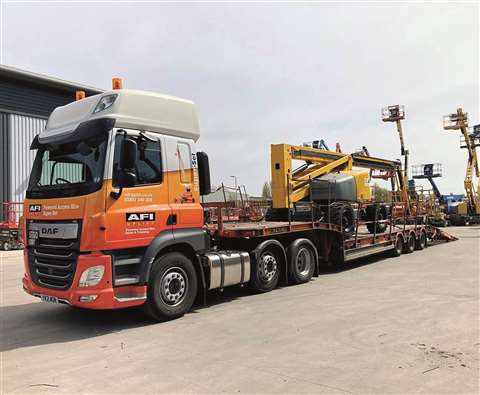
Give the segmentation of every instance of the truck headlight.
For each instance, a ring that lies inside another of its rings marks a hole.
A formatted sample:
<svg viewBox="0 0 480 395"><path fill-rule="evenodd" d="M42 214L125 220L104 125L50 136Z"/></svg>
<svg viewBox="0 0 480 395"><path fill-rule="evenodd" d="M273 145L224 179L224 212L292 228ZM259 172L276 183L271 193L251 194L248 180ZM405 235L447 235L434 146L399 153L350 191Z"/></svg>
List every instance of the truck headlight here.
<svg viewBox="0 0 480 395"><path fill-rule="evenodd" d="M99 266L94 266L89 268L84 271L83 272L80 278L79 283L79 287L95 286L96 285L100 282L103 276L105 269L103 265L97 265Z"/></svg>
<svg viewBox="0 0 480 395"><path fill-rule="evenodd" d="M116 94L112 94L110 95L104 96L100 99L93 112L93 114L95 114L108 108L112 106L116 99L118 95Z"/></svg>

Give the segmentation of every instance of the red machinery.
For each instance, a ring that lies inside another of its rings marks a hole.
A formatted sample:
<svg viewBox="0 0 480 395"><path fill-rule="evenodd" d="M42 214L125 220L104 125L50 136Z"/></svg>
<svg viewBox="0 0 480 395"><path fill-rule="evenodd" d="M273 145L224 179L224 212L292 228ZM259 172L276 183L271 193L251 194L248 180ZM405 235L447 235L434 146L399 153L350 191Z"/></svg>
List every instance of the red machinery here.
<svg viewBox="0 0 480 395"><path fill-rule="evenodd" d="M7 251L13 248L23 248L23 243L21 239L21 219L23 208L23 203L17 202L3 202L1 207L0 216L0 249Z"/></svg>

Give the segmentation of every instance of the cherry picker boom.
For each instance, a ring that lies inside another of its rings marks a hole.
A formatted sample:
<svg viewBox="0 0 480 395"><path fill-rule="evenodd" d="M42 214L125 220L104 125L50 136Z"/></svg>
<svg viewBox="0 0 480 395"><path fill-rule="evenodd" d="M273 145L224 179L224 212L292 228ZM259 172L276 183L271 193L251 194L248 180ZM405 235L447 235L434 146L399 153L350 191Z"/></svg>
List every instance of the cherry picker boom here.
<svg viewBox="0 0 480 395"><path fill-rule="evenodd" d="M456 206L456 212L450 215L450 222L454 225L463 225L475 223L480 223L480 200L478 193L475 189L473 183L473 176L480 177L479 165L476 151L476 147L480 146L480 130L474 130L471 134L468 129L468 113L464 112L462 108L458 108L456 112L443 117L443 126L444 130L460 130L462 134L460 141L460 148L468 149L468 157L464 182L464 186L466 194L466 201L461 203Z"/></svg>

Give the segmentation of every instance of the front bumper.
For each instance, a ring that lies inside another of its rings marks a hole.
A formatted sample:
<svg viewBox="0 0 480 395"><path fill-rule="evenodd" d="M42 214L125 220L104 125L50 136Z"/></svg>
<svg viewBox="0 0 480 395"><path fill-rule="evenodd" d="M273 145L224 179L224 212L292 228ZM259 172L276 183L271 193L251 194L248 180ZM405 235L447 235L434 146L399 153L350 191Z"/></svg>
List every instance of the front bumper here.
<svg viewBox="0 0 480 395"><path fill-rule="evenodd" d="M60 291L40 286L33 282L29 272L28 257L28 253L25 248L24 253L25 273L22 280L24 290L31 295L39 297L42 295L52 296L57 297L60 303L91 309L115 309L141 305L146 301L146 286L133 286L113 287L112 280L112 262L110 256L99 253L95 253L83 255L79 255L76 269L73 281L71 287L67 290ZM78 287L80 277L84 270L96 265L104 265L105 271L101 281L96 286L82 287ZM92 298L93 295L95 300L85 301Z"/></svg>

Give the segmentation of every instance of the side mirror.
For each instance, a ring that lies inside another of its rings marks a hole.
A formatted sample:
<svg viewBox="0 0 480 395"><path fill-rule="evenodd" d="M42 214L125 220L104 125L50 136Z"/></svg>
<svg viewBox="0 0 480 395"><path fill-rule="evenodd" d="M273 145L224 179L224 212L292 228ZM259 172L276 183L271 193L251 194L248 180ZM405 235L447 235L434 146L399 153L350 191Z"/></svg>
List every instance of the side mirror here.
<svg viewBox="0 0 480 395"><path fill-rule="evenodd" d="M210 174L209 162L208 155L204 152L197 152L196 156L197 156L198 169L199 177L199 181L200 195L206 195L211 193Z"/></svg>
<svg viewBox="0 0 480 395"><path fill-rule="evenodd" d="M121 147L118 180L118 184L120 188L133 186L137 183L137 178L135 172L135 168L137 152L137 144L134 140L129 138L125 138L122 142Z"/></svg>
<svg viewBox="0 0 480 395"><path fill-rule="evenodd" d="M137 151L137 143L132 139L128 138L124 138L121 145L120 160L120 170L131 170L135 168L136 159Z"/></svg>

